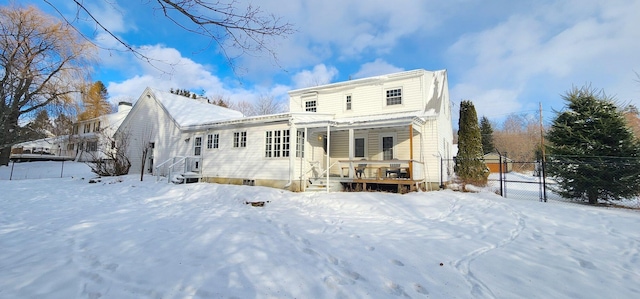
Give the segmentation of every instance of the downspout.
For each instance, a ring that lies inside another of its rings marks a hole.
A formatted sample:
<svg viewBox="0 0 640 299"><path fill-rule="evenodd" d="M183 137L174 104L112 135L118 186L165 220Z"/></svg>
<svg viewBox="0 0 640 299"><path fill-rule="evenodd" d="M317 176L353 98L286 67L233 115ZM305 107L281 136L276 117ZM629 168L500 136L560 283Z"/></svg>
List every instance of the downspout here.
<svg viewBox="0 0 640 299"><path fill-rule="evenodd" d="M303 168L304 154L306 143L308 131L306 127L304 129L304 134L302 137L302 142L300 146L300 184L299 182L301 191L305 191L306 189L306 178L304 178L305 183L305 187L304 188L302 187L303 177L306 173Z"/></svg>
<svg viewBox="0 0 640 299"><path fill-rule="evenodd" d="M326 192L329 193L329 177L330 157L330 123L327 123L327 149L326 168Z"/></svg>

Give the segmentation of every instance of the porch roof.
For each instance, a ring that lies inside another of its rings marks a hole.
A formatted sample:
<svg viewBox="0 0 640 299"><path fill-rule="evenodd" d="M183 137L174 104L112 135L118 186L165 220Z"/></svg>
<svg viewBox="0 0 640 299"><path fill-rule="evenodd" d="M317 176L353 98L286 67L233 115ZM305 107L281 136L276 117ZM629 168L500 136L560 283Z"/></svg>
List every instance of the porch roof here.
<svg viewBox="0 0 640 299"><path fill-rule="evenodd" d="M294 116L293 120L297 127L318 128L323 128L330 124L331 127L346 128L373 128L395 126L402 126L411 124L422 125L429 119L436 117L431 115L424 115L421 110L416 111L371 115L346 118L298 117Z"/></svg>

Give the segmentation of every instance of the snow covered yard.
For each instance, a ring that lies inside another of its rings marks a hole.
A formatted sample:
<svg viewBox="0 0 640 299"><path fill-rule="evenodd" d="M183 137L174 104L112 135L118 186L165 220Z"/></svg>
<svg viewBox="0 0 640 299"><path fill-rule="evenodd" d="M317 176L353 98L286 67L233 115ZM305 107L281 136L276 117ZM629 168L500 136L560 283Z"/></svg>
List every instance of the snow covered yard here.
<svg viewBox="0 0 640 299"><path fill-rule="evenodd" d="M146 176L144 183L136 175L105 179L90 185L88 167L80 165L68 165L73 177L6 181L7 166L0 168L0 298L403 298L635 298L640 296L640 214L637 210L609 209L578 205L540 203L535 200L509 200L488 192L475 194L444 191L401 195L378 193L293 193L269 188L208 184L171 185ZM251 207L246 201L270 201L263 207Z"/></svg>

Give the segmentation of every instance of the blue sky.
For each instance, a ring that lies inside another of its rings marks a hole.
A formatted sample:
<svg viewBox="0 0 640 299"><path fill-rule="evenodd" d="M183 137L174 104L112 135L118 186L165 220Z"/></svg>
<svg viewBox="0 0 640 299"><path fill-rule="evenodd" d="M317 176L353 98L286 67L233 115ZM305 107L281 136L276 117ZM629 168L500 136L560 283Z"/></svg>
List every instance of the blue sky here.
<svg viewBox="0 0 640 299"><path fill-rule="evenodd" d="M640 105L640 81L635 72L640 73L640 0L533 1L490 0L486 1L462 0L439 1L433 0L322 0L254 1L263 11L278 15L295 26L296 32L287 38L272 40L271 47L278 55L277 63L265 53L260 56L244 56L237 61L238 67L233 73L216 46L199 36L191 35L178 28L151 7L153 1L121 0L83 1L103 23L121 38L159 61L151 65L126 52L101 50L101 62L93 77L106 83L112 102L129 99L135 100L147 86L167 90L172 87L197 91L204 90L208 96L221 95L235 101L253 101L263 94L287 101L287 90L410 69L448 70L451 99L456 110L461 100L473 100L478 114L499 122L510 114L536 114L541 102L546 120L565 106L560 96L572 87L588 84L616 97L619 102ZM112 39L90 25L81 29L98 44L107 47L120 47ZM73 16L75 10L71 1L51 0L65 14ZM24 0L22 4L34 4L49 13L55 13L43 0ZM237 5L246 5L249 1L239 0Z"/></svg>

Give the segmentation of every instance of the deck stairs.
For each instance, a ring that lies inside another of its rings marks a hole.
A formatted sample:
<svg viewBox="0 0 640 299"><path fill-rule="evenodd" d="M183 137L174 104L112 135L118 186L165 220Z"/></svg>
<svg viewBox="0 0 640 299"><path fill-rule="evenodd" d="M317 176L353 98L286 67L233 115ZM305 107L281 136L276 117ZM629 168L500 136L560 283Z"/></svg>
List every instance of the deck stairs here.
<svg viewBox="0 0 640 299"><path fill-rule="evenodd" d="M310 178L307 183L307 188L306 186L305 192L327 192L327 184L329 188L329 192L339 192L343 189L338 177L329 177L328 182L326 176L321 178Z"/></svg>
<svg viewBox="0 0 640 299"><path fill-rule="evenodd" d="M190 183L199 182L203 176L201 171L202 161L201 157L177 156L166 161L155 167L154 171L154 175L158 177L166 177L168 182L176 184Z"/></svg>

